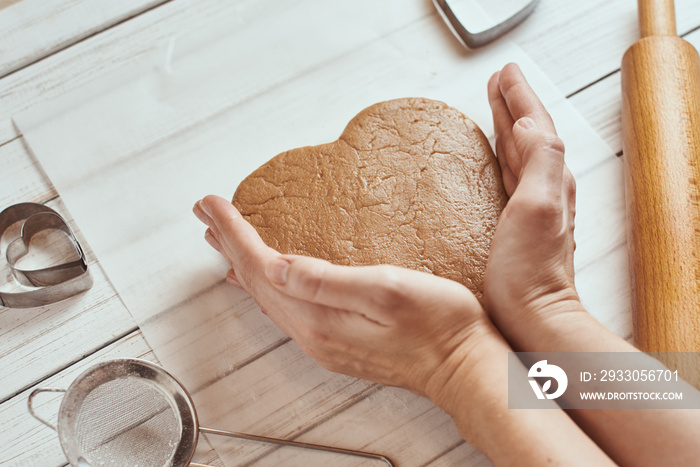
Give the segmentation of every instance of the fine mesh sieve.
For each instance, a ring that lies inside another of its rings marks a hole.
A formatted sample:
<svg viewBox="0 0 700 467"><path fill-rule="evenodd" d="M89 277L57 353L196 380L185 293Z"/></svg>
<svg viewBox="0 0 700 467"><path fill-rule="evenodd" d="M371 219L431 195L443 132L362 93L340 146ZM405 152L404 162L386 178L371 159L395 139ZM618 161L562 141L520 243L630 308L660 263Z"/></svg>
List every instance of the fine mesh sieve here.
<svg viewBox="0 0 700 467"><path fill-rule="evenodd" d="M387 457L378 454L199 427L195 408L187 391L173 376L157 365L141 359L118 359L100 363L83 372L66 390L53 388L38 388L31 393L28 400L29 412L38 420L58 432L60 443L70 464L76 467L112 467L121 466L160 467L201 466L191 462L200 432L212 434L362 457L394 465ZM59 410L57 427L35 414L32 404L34 397L41 392L64 392Z"/></svg>

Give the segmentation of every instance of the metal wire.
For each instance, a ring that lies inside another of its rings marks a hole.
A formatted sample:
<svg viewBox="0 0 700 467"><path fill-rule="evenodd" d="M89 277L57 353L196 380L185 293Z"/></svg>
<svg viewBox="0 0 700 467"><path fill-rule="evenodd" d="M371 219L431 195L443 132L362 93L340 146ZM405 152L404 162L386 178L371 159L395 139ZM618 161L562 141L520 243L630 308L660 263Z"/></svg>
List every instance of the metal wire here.
<svg viewBox="0 0 700 467"><path fill-rule="evenodd" d="M93 467L129 466L150 467L162 467L170 464L181 435L180 421L175 409L168 401L167 395L146 379L134 377L126 377L106 382L94 388L84 399L77 412L74 423L75 442L82 457Z"/></svg>

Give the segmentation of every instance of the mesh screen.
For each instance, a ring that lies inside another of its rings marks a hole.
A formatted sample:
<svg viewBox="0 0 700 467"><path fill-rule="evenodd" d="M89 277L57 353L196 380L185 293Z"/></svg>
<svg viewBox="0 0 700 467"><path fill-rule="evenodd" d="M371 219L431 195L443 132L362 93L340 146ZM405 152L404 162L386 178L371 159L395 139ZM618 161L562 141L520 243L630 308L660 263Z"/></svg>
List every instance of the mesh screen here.
<svg viewBox="0 0 700 467"><path fill-rule="evenodd" d="M146 379L133 377L126 377L109 381L98 386L87 395L78 409L75 420L76 441L81 455L94 467L111 466L160 467L170 465L172 456L180 439L181 429L179 416L164 393Z"/></svg>

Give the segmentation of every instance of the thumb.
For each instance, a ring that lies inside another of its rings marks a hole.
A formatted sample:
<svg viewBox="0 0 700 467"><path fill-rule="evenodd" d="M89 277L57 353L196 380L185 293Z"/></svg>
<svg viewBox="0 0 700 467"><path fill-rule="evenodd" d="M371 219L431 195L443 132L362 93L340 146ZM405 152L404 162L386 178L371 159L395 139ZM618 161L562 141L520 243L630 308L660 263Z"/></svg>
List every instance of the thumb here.
<svg viewBox="0 0 700 467"><path fill-rule="evenodd" d="M412 271L389 265L351 267L336 265L324 260L303 256L281 255L268 261L265 270L265 275L277 289L292 297L321 305L363 313L383 309L396 308L404 301L412 287L411 283L415 282L411 276Z"/></svg>
<svg viewBox="0 0 700 467"><path fill-rule="evenodd" d="M274 287L290 297L325 306L355 312L370 320L382 325L391 325L397 321L397 310L401 310L403 314L428 307L440 307L443 302L450 302L456 297L472 301L475 307L480 307L476 298L467 288L456 282L426 273L390 265L358 266L341 266L319 259L302 256L280 255L268 262L265 268L265 274Z"/></svg>

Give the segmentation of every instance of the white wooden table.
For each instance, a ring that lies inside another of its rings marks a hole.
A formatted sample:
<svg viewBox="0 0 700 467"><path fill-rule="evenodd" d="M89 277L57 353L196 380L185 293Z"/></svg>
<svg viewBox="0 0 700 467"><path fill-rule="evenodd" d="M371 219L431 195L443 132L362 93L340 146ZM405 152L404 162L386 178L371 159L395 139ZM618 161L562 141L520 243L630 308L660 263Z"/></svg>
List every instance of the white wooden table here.
<svg viewBox="0 0 700 467"><path fill-rule="evenodd" d="M222 4L216 1L167 0L0 0L0 209L18 202L31 201L47 204L65 214L61 198L30 153L11 116L110 71L147 49L149 43L160 40L160 25L183 26L215 17ZM156 360L135 322L101 270L98 260L88 252L96 284L88 294L55 305L29 310L0 309L0 465L57 466L66 464L55 434L29 417L26 408L27 395L36 386L66 386L75 376L94 361L110 357L128 356ZM618 155L622 156L620 124L620 83L619 66L623 51L637 38L636 2L629 0L592 0L584 3L571 0L543 0L534 15L507 37L526 51ZM676 0L679 33L696 46L700 46L700 3L696 0ZM485 7L498 16L499 8L517 3L513 0L483 1ZM432 465L466 464L467 460L447 453ZM199 460L219 465L215 454L202 445Z"/></svg>

